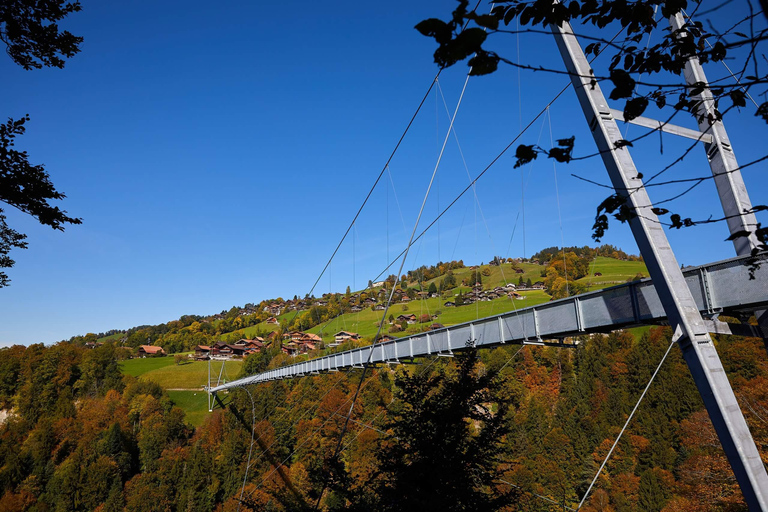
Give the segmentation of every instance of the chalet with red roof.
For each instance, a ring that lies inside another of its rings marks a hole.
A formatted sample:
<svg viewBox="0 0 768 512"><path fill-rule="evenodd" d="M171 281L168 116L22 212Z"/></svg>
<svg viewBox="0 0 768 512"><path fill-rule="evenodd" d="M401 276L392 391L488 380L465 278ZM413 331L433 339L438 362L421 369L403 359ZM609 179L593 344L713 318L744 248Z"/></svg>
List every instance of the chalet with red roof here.
<svg viewBox="0 0 768 512"><path fill-rule="evenodd" d="M166 354L162 347L157 346L145 345L141 345L138 349L138 356L142 358L149 357L165 356Z"/></svg>

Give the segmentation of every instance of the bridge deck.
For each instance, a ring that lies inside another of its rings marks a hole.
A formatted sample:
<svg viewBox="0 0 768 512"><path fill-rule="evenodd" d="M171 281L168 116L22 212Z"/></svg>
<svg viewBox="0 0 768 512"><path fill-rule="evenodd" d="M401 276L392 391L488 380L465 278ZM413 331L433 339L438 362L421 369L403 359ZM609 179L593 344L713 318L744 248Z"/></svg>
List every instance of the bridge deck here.
<svg viewBox="0 0 768 512"><path fill-rule="evenodd" d="M440 354L447 354L467 348L468 343L477 347L488 348L503 344L545 344L544 340L561 340L566 337L612 330L637 325L659 323L667 317L651 280L642 280L448 327L329 355L272 370L213 387L209 391L213 393L227 389L274 380L361 366L365 364L395 363L412 358ZM749 257L740 257L685 269L684 276L699 309L704 315L750 312L768 306L768 257L764 254L757 258L763 264L750 272Z"/></svg>

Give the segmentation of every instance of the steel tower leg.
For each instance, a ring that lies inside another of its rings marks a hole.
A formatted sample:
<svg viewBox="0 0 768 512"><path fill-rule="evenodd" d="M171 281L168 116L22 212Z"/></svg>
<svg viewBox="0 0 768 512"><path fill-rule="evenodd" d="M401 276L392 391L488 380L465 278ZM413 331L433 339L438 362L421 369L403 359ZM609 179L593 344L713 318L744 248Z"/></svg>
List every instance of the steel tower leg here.
<svg viewBox="0 0 768 512"><path fill-rule="evenodd" d="M743 231L751 232L749 236L735 238L733 242L737 255L748 255L759 245L755 233L757 226L756 216L752 211L752 205L737 161L723 122L714 115L716 109L714 99L706 76L698 58L694 56L685 64L684 77L690 89L696 86L705 86L702 92L694 97L700 101L695 111L700 131L712 135L712 142L704 145L708 161L713 175L729 230L731 235ZM757 311L756 316L762 331L764 344L768 352L768 311ZM686 25L682 14L669 17L669 24L673 30L680 30Z"/></svg>
<svg viewBox="0 0 768 512"><path fill-rule="evenodd" d="M652 204L627 147L616 148L615 143L623 138L600 87L591 77L591 68L569 24L564 22L562 27L552 26L556 41L572 80L578 98L615 189L621 195L627 199L627 205L638 215L630 220L630 226L683 354L750 510L768 512L768 476L752 437L724 371L716 350L670 246L663 227L651 210Z"/></svg>

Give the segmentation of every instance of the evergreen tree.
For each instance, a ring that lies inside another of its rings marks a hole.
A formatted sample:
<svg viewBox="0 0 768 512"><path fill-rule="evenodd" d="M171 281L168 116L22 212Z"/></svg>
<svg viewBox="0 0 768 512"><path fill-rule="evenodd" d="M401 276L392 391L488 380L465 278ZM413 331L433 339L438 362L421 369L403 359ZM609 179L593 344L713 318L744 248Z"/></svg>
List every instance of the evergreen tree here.
<svg viewBox="0 0 768 512"><path fill-rule="evenodd" d="M396 375L396 399L388 428L391 433L384 441L378 455L381 475L377 488L379 499L378 510L413 511L435 510L456 511L463 510L497 510L512 502L513 495L495 486L501 475L499 465L502 454L502 438L507 430L505 419L508 402L497 394L499 388L495 373L478 371L476 350L470 350L457 356L455 372L440 366L435 372L410 375L403 371Z"/></svg>

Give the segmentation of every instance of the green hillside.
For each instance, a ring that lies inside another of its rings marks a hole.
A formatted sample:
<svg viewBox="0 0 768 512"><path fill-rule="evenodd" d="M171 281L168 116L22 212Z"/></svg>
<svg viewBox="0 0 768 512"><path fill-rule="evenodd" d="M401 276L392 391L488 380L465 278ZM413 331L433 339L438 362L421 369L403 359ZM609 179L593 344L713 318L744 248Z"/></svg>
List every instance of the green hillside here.
<svg viewBox="0 0 768 512"><path fill-rule="evenodd" d="M507 297L485 302L481 301L469 305L454 307L445 307L444 302L455 299L453 294L447 294L440 298L434 298L419 300L414 300L406 304L398 304L392 305L387 313L387 318L391 315L395 317L402 314L414 314L418 317L424 314L431 315L439 314L437 318L424 324L415 324L407 327L406 331L392 334L399 337L420 332L424 326L436 322L446 325L452 325L547 302L551 299L542 291L534 291L520 292L524 299L512 301ZM374 311L369 308L357 313L348 313L328 322L313 327L309 332L320 334L326 342L333 340L333 335L340 330L346 330L356 332L364 337L373 338L378 328L377 324L382 320L383 311ZM389 334L389 324L385 323L382 333Z"/></svg>
<svg viewBox="0 0 768 512"><path fill-rule="evenodd" d="M461 290L463 294L471 290L466 287L459 287L444 293L441 297L422 300L415 299L405 304L401 303L393 304L387 313L387 317L391 314L396 317L404 313L420 315L440 313L437 319L432 321L448 325L456 324L491 315L540 304L549 301L550 297L542 291L526 291L520 292L526 299L513 301L505 298L463 306L446 308L443 304L452 299ZM591 263L590 274L576 281L592 291L624 283L640 274L647 278L647 270L643 262L618 260L613 258L599 256ZM541 275L546 266L533 263L521 263L517 265L525 271L521 274L516 273L512 264L505 263L501 265L481 265L476 270L469 267L453 270L454 275L459 283L466 278L470 278L473 272L489 269L490 275L482 276L484 289L490 289L510 283L518 285L521 276L523 281L537 282L543 279ZM344 329L355 332L364 337L373 337L377 330L377 323L382 319L382 311L374 311L369 307L360 312L344 314L337 318L311 328L307 331L322 335L325 341L331 341L334 333ZM270 332L277 329L276 325L263 323L233 332L244 337L254 336L258 333ZM411 334L419 330L418 325L410 327L410 331L392 334L396 336ZM433 282L437 285L443 276L424 282L425 289ZM289 312L277 318L291 320L296 312ZM388 323L382 332L388 334ZM416 282L410 282L409 287L417 286ZM599 272L602 276L593 276Z"/></svg>
<svg viewBox="0 0 768 512"><path fill-rule="evenodd" d="M489 301L480 301L462 306L446 307L444 302L453 301L460 292L465 295L472 290L465 286L459 286L435 298L415 299L405 303L397 303L390 306L382 333L400 337L420 332L428 325L435 322L445 325L452 325L548 302L551 297L541 290L521 291L522 299L512 300L507 296ZM207 394L201 389L208 383L208 361L190 361L176 366L173 356L127 360L119 363L124 374L155 382L167 390L172 400L185 411L188 423L200 426L207 414ZM524 273L516 273L513 264L506 263L499 265L482 265L474 269L469 267L452 270L457 283L470 282L474 272L487 273L482 276L483 289L487 290L510 283L518 285L521 280L535 282L543 280L542 273L547 266L531 263L518 264ZM592 261L588 275L576 281L591 291L623 283L640 274L648 275L643 262L619 260L607 257L597 257ZM345 314L307 330L322 336L326 343L332 342L334 334L341 330L356 332L369 341L373 338L383 317L383 311L375 311L370 307L358 312ZM235 380L243 361L228 361L224 363L215 360L211 364L212 379ZM389 316L396 317L401 314L430 315L429 322L403 326L405 331L390 333ZM262 323L223 334L220 336L250 338L258 334L265 334L279 329L278 325ZM297 312L289 311L277 317L281 324L289 324ZM437 286L444 276L423 283L425 290L433 281ZM101 340L118 340L124 334L116 333ZM217 326L222 323L217 319L211 323ZM411 282L409 288L417 287L417 283ZM326 351L317 351L313 356L320 355Z"/></svg>
<svg viewBox="0 0 768 512"><path fill-rule="evenodd" d="M591 271L589 275L576 281L588 286L590 291L596 290L624 283L633 278L638 274L642 274L643 277L648 277L648 272L643 262L633 261L624 261L606 257L598 256L590 267ZM595 276L594 273L601 273L601 276Z"/></svg>

